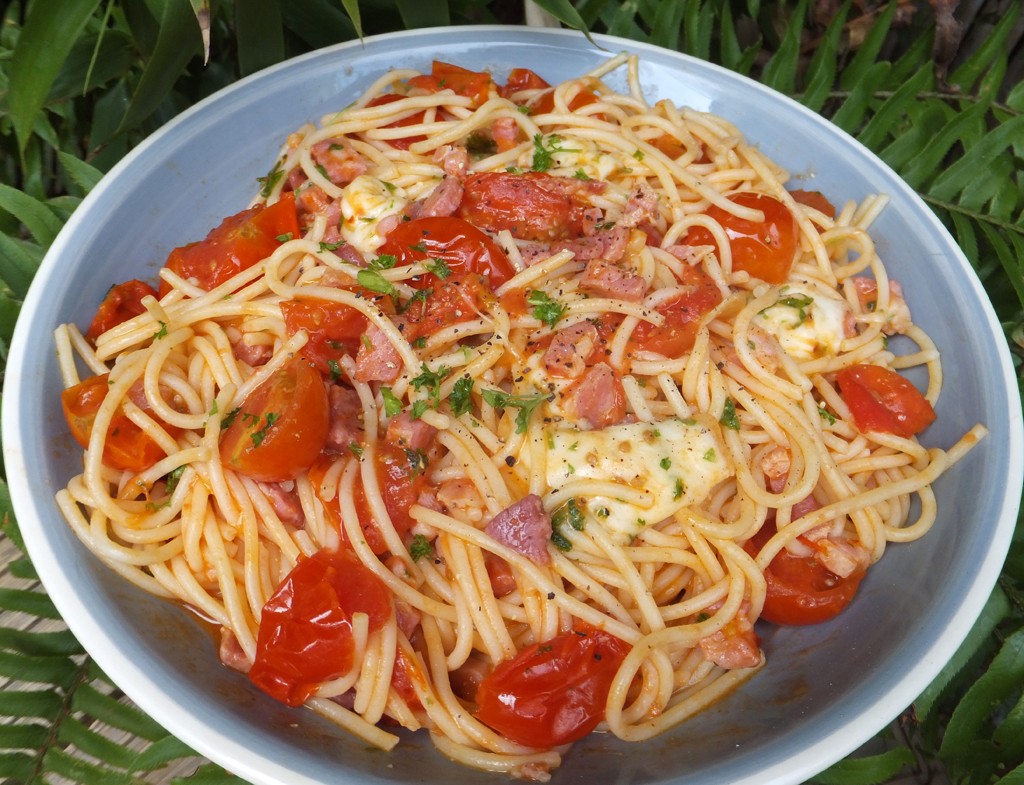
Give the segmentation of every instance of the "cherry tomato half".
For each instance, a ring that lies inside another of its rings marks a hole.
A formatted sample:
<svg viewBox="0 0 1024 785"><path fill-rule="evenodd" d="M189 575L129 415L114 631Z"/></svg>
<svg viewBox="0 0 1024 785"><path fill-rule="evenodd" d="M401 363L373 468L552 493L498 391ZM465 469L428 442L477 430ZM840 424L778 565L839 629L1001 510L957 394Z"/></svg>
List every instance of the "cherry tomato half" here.
<svg viewBox="0 0 1024 785"><path fill-rule="evenodd" d="M790 194L797 203L802 204L817 210L828 217L834 218L836 213L835 207L821 192L797 189L790 191Z"/></svg>
<svg viewBox="0 0 1024 785"><path fill-rule="evenodd" d="M495 232L507 229L517 239L546 241L579 236L583 230L583 217L586 207L572 198L557 178L540 172L530 172L519 174L503 172L472 173L466 180L463 198L457 214L486 231Z"/></svg>
<svg viewBox="0 0 1024 785"><path fill-rule="evenodd" d="M163 449L125 414L122 407L118 407L112 418L104 444L102 463L108 467L124 471L140 472L151 466L166 455ZM72 435L83 448L88 447L96 415L109 390L109 376L105 374L88 378L78 384L63 391L61 397L62 409ZM152 412L144 395L133 395L128 395L143 411ZM180 430L165 424L165 429L172 435L176 435Z"/></svg>
<svg viewBox="0 0 1024 785"><path fill-rule="evenodd" d="M399 266L436 259L442 259L452 273L473 273L487 277L491 286L496 288L515 275L515 269L505 254L490 237L464 219L453 217L427 217L401 223L389 233L385 242L379 250L379 255L394 255ZM437 277L429 273L418 285L422 288L433 287L437 281Z"/></svg>
<svg viewBox="0 0 1024 785"><path fill-rule="evenodd" d="M427 467L425 454L407 449L388 441L381 441L376 450L376 470L385 507L396 531L403 538L415 523L409 512L410 507L418 502L420 496L427 486ZM388 546L372 513L361 485L357 485L355 495L355 505L359 523L368 544L375 554L380 555L388 550Z"/></svg>
<svg viewBox="0 0 1024 785"><path fill-rule="evenodd" d="M150 284L134 279L113 286L106 294L85 335L86 339L94 344L98 337L108 330L146 311L141 301L146 295L157 297L156 291Z"/></svg>
<svg viewBox="0 0 1024 785"><path fill-rule="evenodd" d="M630 649L628 644L604 631L592 629L575 629L544 642L526 647L516 656L499 664L480 684L477 694L477 718L509 739L531 747L546 748L579 740L591 732L603 718L608 694L615 675Z"/></svg>
<svg viewBox="0 0 1024 785"><path fill-rule="evenodd" d="M367 328L368 320L363 314L355 309L334 302L312 298L284 300L281 307L287 334L291 336L304 329L310 338L300 351L302 355L312 362L322 374L335 375L338 370L337 364L344 355L355 357L361 337Z"/></svg>
<svg viewBox="0 0 1024 785"><path fill-rule="evenodd" d="M632 348L659 353L670 358L678 357L692 348L701 319L722 301L721 292L710 277L699 267L683 266L681 283L688 287L687 291L672 297L657 306L655 310L665 316L665 323L659 326L648 322L640 322L633 331L629 343Z"/></svg>
<svg viewBox="0 0 1024 785"><path fill-rule="evenodd" d="M354 648L352 633L352 618L355 613L367 613L371 632L382 628L392 613L390 593L384 584L347 549L335 551L322 550L299 561L263 607L258 635L256 658L248 676L256 686L276 699L291 706L299 706L315 692L320 683L343 675L351 670Z"/></svg>
<svg viewBox="0 0 1024 785"><path fill-rule="evenodd" d="M523 90L544 89L551 87L549 83L529 68L513 68L509 73L508 79L505 85L499 87L499 93L502 97L509 98L514 94Z"/></svg>
<svg viewBox="0 0 1024 785"><path fill-rule="evenodd" d="M304 359L296 358L272 375L268 380L252 391L237 410L224 416L228 424L221 436L219 449L222 462L235 471L263 482L278 482L291 479L312 465L325 445L329 426L329 401L321 375Z"/></svg>
<svg viewBox="0 0 1024 785"><path fill-rule="evenodd" d="M292 238L300 235L293 192L286 192L272 205L258 205L227 218L203 240L177 248L170 253L165 267L186 279L193 279L198 287L208 291L269 256L282 244L282 238ZM161 280L160 297L170 291L170 285Z"/></svg>
<svg viewBox="0 0 1024 785"><path fill-rule="evenodd" d="M746 271L753 277L775 284L784 283L795 259L798 243L797 225L793 216L784 204L770 196L752 192L738 192L727 197L739 206L761 210L765 216L763 222L754 222L739 218L714 205L705 212L722 225L730 241L733 271ZM683 244L694 246L716 244L710 232L703 227L693 227L682 240Z"/></svg>
<svg viewBox="0 0 1024 785"><path fill-rule="evenodd" d="M485 278L475 274L453 274L443 280L435 282L429 294L422 303L413 303L405 313L406 318L403 333L407 340L414 341L420 337L429 337L440 330L455 324L473 320L492 309L497 300Z"/></svg>
<svg viewBox="0 0 1024 785"><path fill-rule="evenodd" d="M858 429L862 431L880 431L908 438L924 430L936 419L935 411L928 401L910 381L895 372L880 366L868 364L859 364L840 370L836 375L842 398L849 408Z"/></svg>
<svg viewBox="0 0 1024 785"><path fill-rule="evenodd" d="M815 624L829 620L844 610L853 598L864 576L864 571L856 572L845 578L841 578L830 571L813 556L799 557L783 549L773 559L765 571L766 597L761 618L776 624L792 626ZM762 528L744 547L751 556L755 556L776 531L774 520L769 520Z"/></svg>
<svg viewBox="0 0 1024 785"><path fill-rule="evenodd" d="M478 108L488 99L493 82L490 74L483 72L474 72L449 63L435 60L432 64L431 75L420 75L410 78L407 83L411 87L417 87L434 93L446 89L451 89L455 94L470 98L472 108Z"/></svg>

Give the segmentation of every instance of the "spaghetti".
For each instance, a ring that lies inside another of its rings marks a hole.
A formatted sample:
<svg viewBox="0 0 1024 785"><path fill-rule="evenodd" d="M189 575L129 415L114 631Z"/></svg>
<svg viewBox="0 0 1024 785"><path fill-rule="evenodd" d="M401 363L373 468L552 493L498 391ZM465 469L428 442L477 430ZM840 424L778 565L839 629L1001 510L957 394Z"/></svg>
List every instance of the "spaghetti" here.
<svg viewBox="0 0 1024 785"><path fill-rule="evenodd" d="M821 194L786 190L787 175L722 118L643 98L635 59L620 55L586 76L552 87L531 71L515 68L500 87L491 76L436 62L431 73L385 73L350 107L290 136L252 207L228 219L204 240L175 250L162 270L159 291L138 280L115 286L85 336L71 323L56 331L68 424L85 449L82 470L56 498L72 529L100 559L145 591L183 603L222 629L221 659L280 701L311 707L368 742L388 750L399 741L380 721L429 732L441 753L467 765L544 781L572 742L597 728L634 742L662 733L721 697L764 664L753 622L815 623L840 613L887 544L922 537L936 519L931 484L986 433L979 424L948 450L923 447L914 436L932 422L942 382L939 352L911 317L898 283L890 280L866 229L884 206L881 196L835 210ZM927 372L924 394L897 372L912 366ZM627 93L614 92L604 77L626 69ZM916 350L897 356L888 341L894 334Z"/></svg>

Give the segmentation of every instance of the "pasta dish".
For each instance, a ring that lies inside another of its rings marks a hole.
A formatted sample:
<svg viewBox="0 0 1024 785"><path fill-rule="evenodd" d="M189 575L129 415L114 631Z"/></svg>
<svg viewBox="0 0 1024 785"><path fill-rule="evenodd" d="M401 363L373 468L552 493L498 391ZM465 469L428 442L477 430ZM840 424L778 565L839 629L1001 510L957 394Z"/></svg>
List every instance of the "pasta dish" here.
<svg viewBox="0 0 1024 785"><path fill-rule="evenodd" d="M574 742L597 730L637 742L672 729L752 676L766 661L754 623L797 625L826 622L844 610L888 545L921 538L937 518L932 483L987 433L979 424L948 449L924 447L916 437L933 422L943 379L939 354L876 252L868 228L886 204L882 195L856 202L791 186L788 174L722 118L643 96L636 59L622 54L587 75L553 86L525 67L494 75L435 61L429 73L391 70L348 107L290 135L250 206L170 253L157 280L114 284L85 332L69 323L56 330L65 417L83 452L82 469L56 497L68 524L97 557L144 591L181 603L220 630L220 659L278 701L313 709L375 747L394 748L401 728L428 733L442 754L469 766L545 781Z"/></svg>

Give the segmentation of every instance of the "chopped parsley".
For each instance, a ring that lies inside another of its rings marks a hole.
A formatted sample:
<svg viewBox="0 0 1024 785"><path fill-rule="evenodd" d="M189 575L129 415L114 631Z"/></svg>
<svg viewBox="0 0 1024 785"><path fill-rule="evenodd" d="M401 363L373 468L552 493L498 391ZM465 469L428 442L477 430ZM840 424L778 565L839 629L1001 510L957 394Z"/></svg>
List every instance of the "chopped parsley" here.
<svg viewBox="0 0 1024 785"><path fill-rule="evenodd" d="M265 416L264 425L258 430L249 435L251 439L254 447L260 447L268 434L269 430L276 422L281 415L273 412L268 412ZM260 419L256 416L257 423Z"/></svg>
<svg viewBox="0 0 1024 785"><path fill-rule="evenodd" d="M538 133L533 138L533 143L534 147L532 165L533 170L539 172L544 172L551 168L553 163L552 154L559 152L577 152L560 146L562 139L558 135L552 134L545 138L543 135Z"/></svg>
<svg viewBox="0 0 1024 785"><path fill-rule="evenodd" d="M333 243L325 242L321 241L319 244L319 252L332 252L336 250L341 246L345 244L344 241L341 241Z"/></svg>
<svg viewBox="0 0 1024 785"><path fill-rule="evenodd" d="M396 265L398 260L396 256L391 254L383 254L370 260L367 265L368 269L377 271L385 269L393 269Z"/></svg>
<svg viewBox="0 0 1024 785"><path fill-rule="evenodd" d="M405 453L408 461L411 475L415 477L424 473L428 465L428 459L426 454L421 450L405 449Z"/></svg>
<svg viewBox="0 0 1024 785"><path fill-rule="evenodd" d="M384 278L382 274L376 270L362 269L357 274L357 282L366 289L382 294L396 296L397 290L393 283Z"/></svg>
<svg viewBox="0 0 1024 785"><path fill-rule="evenodd" d="M160 339L164 337L168 334L168 326L166 322L160 321L160 329L154 333L153 339Z"/></svg>
<svg viewBox="0 0 1024 785"><path fill-rule="evenodd" d="M483 398L490 405L500 409L515 408L519 409L516 418L516 433L524 433L527 429L530 418L534 410L543 402L552 398L542 394L518 396L507 393L500 390L488 389L482 391Z"/></svg>
<svg viewBox="0 0 1024 785"><path fill-rule="evenodd" d="M329 174L327 170L324 166L320 164L316 164L314 167L319 174L326 180L330 180Z"/></svg>
<svg viewBox="0 0 1024 785"><path fill-rule="evenodd" d="M432 557L434 551L432 543L423 534L415 534L412 539L409 546L409 553L414 562L419 561L420 559Z"/></svg>
<svg viewBox="0 0 1024 785"><path fill-rule="evenodd" d="M209 413L211 416L216 414L219 412L219 408L216 399L214 399L211 406Z"/></svg>
<svg viewBox="0 0 1024 785"><path fill-rule="evenodd" d="M358 458L362 457L364 451L364 447L360 444L356 442L350 442L349 447L350 451Z"/></svg>
<svg viewBox="0 0 1024 785"><path fill-rule="evenodd" d="M395 416L401 411L402 407L401 401L396 397L390 387L382 386L380 390L384 405L386 416L391 417Z"/></svg>
<svg viewBox="0 0 1024 785"><path fill-rule="evenodd" d="M682 497L685 490L685 486L683 482L680 478L676 478L673 491L673 500L678 500Z"/></svg>
<svg viewBox="0 0 1024 785"><path fill-rule="evenodd" d="M261 186L259 193L262 198L268 198L272 193L285 174L278 163L266 176L257 178L257 181Z"/></svg>
<svg viewBox="0 0 1024 785"><path fill-rule="evenodd" d="M440 402L440 389L442 381L452 373L451 369L446 366L440 366L437 371L432 371L425 363L421 365L421 373L410 381L415 390L425 389L428 393L428 399L418 401L413 404L412 414L413 418L418 418L428 407L438 409Z"/></svg>
<svg viewBox="0 0 1024 785"><path fill-rule="evenodd" d="M443 258L437 258L429 262L424 263L424 265L428 271L435 275L438 279L443 280L448 278L453 273Z"/></svg>
<svg viewBox="0 0 1024 785"><path fill-rule="evenodd" d="M288 233L284 233L276 236L276 240L282 243L288 242L293 239L293 233L289 232Z"/></svg>
<svg viewBox="0 0 1024 785"><path fill-rule="evenodd" d="M563 505L552 515L552 527L559 528L567 524L577 531L583 531L585 527L585 519L583 513L575 499L571 499Z"/></svg>
<svg viewBox="0 0 1024 785"><path fill-rule="evenodd" d="M710 462L714 462L717 460L717 456L715 448L709 448L702 456L705 461Z"/></svg>
<svg viewBox="0 0 1024 785"><path fill-rule="evenodd" d="M722 415L719 421L723 426L732 430L739 430L740 426L740 421L736 410L734 401L729 397L725 402Z"/></svg>
<svg viewBox="0 0 1024 785"><path fill-rule="evenodd" d="M236 407L236 408L228 412L222 420L221 423L221 428L226 429L230 427L241 410L240 407Z"/></svg>
<svg viewBox="0 0 1024 785"><path fill-rule="evenodd" d="M806 309L813 303L813 298L807 295L790 295L792 296L783 297L778 300L777 305L780 305L793 308L798 311L798 324L801 324L807 320L808 316Z"/></svg>
<svg viewBox="0 0 1024 785"><path fill-rule="evenodd" d="M633 154L634 158L639 161L644 161L644 152L638 148Z"/></svg>
<svg viewBox="0 0 1024 785"><path fill-rule="evenodd" d="M337 360L328 358L327 363L332 381L338 381L341 377L341 369Z"/></svg>
<svg viewBox="0 0 1024 785"><path fill-rule="evenodd" d="M823 404L818 407L818 412L820 417L826 421L830 425L835 424L837 417L826 408L824 404Z"/></svg>
<svg viewBox="0 0 1024 785"><path fill-rule="evenodd" d="M532 312L533 316L551 328L559 321L566 311L566 306L551 298L546 292L532 289L527 297L527 303L533 307Z"/></svg>
<svg viewBox="0 0 1024 785"><path fill-rule="evenodd" d="M670 458L664 456L659 463L659 464L662 469L667 471L671 466L672 462Z"/></svg>
<svg viewBox="0 0 1024 785"><path fill-rule="evenodd" d="M421 349L425 348L426 342L426 336L421 336L412 341L411 346L415 349Z"/></svg>
<svg viewBox="0 0 1024 785"><path fill-rule="evenodd" d="M168 495L172 495L176 489L186 467L182 465L168 473L165 478L166 486L166 491Z"/></svg>
<svg viewBox="0 0 1024 785"><path fill-rule="evenodd" d="M588 181L592 179L582 168L578 168L573 175L574 178L580 180Z"/></svg>
<svg viewBox="0 0 1024 785"><path fill-rule="evenodd" d="M467 375L460 378L456 381L448 399L453 414L457 417L470 411L472 407L472 400L471 395L474 385L473 379Z"/></svg>

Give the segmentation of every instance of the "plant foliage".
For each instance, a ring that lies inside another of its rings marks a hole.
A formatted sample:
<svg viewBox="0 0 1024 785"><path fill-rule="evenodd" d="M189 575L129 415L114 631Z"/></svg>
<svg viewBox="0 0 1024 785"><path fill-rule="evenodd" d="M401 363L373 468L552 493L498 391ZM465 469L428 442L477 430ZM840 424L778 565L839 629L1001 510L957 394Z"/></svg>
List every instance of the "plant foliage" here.
<svg viewBox="0 0 1024 785"><path fill-rule="evenodd" d="M991 296L1019 370L1024 353L1024 23L1015 0L980 0L954 14L957 2L801 0L795 3L754 0L536 0L540 7L567 26L642 40L711 60L795 97L871 147L921 195L955 236ZM469 23L523 22L519 0L16 0L6 5L0 30L0 373L22 299L46 250L83 196L129 149L181 110L245 74L318 47L393 29ZM59 621L26 556L17 556L0 572L0 609L10 621L0 629L0 779L10 782L138 783L178 766L177 783L233 783L239 780L193 758L193 753L124 700ZM921 778L939 771L955 784L1024 784L1024 527L1019 526L1009 559L986 609L957 654L873 754L847 759L815 778L826 785L868 785L911 773ZM4 533L21 547L6 485L0 477L0 512Z"/></svg>

